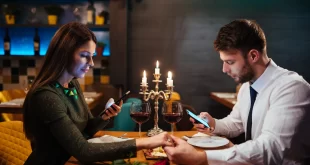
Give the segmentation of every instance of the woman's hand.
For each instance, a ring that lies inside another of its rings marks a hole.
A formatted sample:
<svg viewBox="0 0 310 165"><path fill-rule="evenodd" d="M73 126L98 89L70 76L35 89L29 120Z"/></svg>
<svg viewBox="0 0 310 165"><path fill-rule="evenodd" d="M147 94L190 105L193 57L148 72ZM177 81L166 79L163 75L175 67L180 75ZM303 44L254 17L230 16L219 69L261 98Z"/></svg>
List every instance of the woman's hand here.
<svg viewBox="0 0 310 165"><path fill-rule="evenodd" d="M146 149L151 149L162 146L174 146L173 140L172 142L170 135L166 132L164 132L157 135L150 137L146 138L142 138L136 139L136 142L137 150Z"/></svg>
<svg viewBox="0 0 310 165"><path fill-rule="evenodd" d="M201 112L199 116L201 118L207 121L210 127L210 128L205 127L203 124L199 123L195 123L195 120L192 118L190 118L190 120L193 124L194 126L197 130L198 131L204 133L209 134L213 132L215 127L215 120L209 113L205 112Z"/></svg>
<svg viewBox="0 0 310 165"><path fill-rule="evenodd" d="M113 104L109 107L108 107L106 111L102 117L103 120L107 120L111 118L112 117L117 116L120 111L121 111L121 107L122 107L123 102L122 99L119 105L115 104Z"/></svg>

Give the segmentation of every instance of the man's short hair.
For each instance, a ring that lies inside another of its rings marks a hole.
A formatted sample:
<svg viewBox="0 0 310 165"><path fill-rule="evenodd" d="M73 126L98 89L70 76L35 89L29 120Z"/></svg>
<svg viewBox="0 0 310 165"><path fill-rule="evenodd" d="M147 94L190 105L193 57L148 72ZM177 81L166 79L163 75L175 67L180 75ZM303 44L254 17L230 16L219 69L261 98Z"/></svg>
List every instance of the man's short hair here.
<svg viewBox="0 0 310 165"><path fill-rule="evenodd" d="M214 47L216 51L224 51L236 49L242 51L242 52L244 56L252 49L256 49L258 51L262 53L266 53L266 40L265 35L262 29L254 20L240 19L241 20L236 20L222 27L219 32L215 41L214 42Z"/></svg>

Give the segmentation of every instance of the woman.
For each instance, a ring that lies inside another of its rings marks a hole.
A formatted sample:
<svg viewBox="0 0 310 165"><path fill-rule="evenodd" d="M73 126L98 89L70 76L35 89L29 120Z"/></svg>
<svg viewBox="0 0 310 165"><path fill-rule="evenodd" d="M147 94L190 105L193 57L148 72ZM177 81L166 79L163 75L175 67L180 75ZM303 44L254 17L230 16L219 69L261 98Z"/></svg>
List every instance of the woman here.
<svg viewBox="0 0 310 165"><path fill-rule="evenodd" d="M49 46L41 69L33 83L24 103L24 129L27 137L31 142L33 151L26 161L25 165L36 165L40 164L49 165L56 165L63 164L72 156L83 162L91 162L109 160L113 160L119 158L127 158L130 152L135 152L143 148L153 148L164 145L172 145L168 139L167 132L150 138L144 138L111 144L95 143L88 143L87 139L93 136L96 131L104 126L109 122L109 118L116 115L120 110L122 103L119 106L115 104L101 117L93 117L86 104L79 84L76 78L83 78L86 72L94 65L93 60L93 55L95 51L97 41L95 35L85 25L73 22L62 26L54 35Z"/></svg>

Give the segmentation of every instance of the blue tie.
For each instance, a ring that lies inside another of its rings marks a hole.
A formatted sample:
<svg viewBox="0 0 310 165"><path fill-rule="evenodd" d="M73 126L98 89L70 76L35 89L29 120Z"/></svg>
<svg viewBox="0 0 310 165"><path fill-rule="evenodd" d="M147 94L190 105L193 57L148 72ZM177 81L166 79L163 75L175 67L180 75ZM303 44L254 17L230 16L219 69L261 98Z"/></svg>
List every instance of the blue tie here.
<svg viewBox="0 0 310 165"><path fill-rule="evenodd" d="M253 106L256 99L257 93L250 85L250 92L251 100L251 104L249 113L247 123L246 139L246 141L249 140L253 139L251 137L252 121L252 116Z"/></svg>

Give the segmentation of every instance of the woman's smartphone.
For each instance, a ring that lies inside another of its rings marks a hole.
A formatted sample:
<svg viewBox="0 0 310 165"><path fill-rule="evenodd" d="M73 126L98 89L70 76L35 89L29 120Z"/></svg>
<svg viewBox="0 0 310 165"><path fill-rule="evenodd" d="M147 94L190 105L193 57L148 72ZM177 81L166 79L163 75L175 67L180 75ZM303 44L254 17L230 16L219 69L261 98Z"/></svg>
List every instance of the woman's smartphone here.
<svg viewBox="0 0 310 165"><path fill-rule="evenodd" d="M186 110L189 115L195 120L195 124L196 122L199 123L200 123L209 128L210 128L209 124L207 123L208 122L203 119L199 117L190 111L188 110Z"/></svg>
<svg viewBox="0 0 310 165"><path fill-rule="evenodd" d="M115 104L119 105L122 99L123 99L127 96L129 95L130 91L128 91L113 104ZM102 111L99 115L100 116L101 116L109 109L106 109Z"/></svg>

